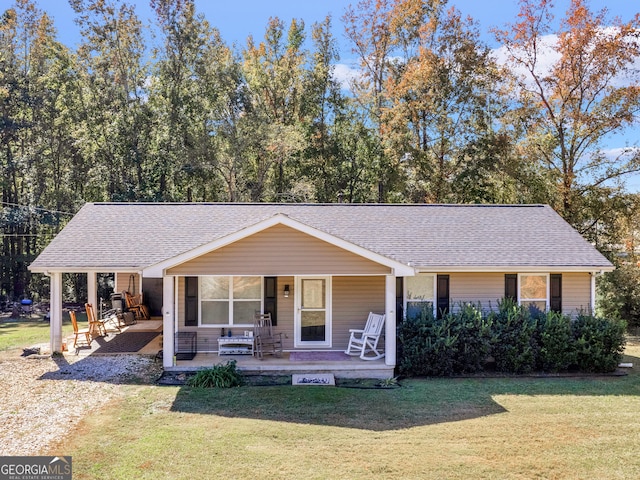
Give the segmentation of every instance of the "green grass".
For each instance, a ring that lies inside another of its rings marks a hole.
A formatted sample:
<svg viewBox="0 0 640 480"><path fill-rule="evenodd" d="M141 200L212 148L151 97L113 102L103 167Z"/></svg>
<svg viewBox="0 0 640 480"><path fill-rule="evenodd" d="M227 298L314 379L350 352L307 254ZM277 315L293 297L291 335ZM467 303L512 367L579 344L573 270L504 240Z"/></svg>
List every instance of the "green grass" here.
<svg viewBox="0 0 640 480"><path fill-rule="evenodd" d="M45 343L49 342L50 337L49 322L43 320L42 316L33 315L32 317L22 317L17 319L3 318L0 321L0 351L4 351L17 348L26 348L36 344ZM73 329L68 314L63 314L63 338L73 334ZM78 313L79 328L86 327L86 314Z"/></svg>
<svg viewBox="0 0 640 480"><path fill-rule="evenodd" d="M249 386L227 389L199 389L184 387L126 386L124 398L99 408L48 453L72 455L75 479L235 478L334 479L382 478L471 479L547 479L640 478L640 357L640 345L627 347L634 368L626 377L537 378L405 379L399 389L380 390L307 386Z"/></svg>

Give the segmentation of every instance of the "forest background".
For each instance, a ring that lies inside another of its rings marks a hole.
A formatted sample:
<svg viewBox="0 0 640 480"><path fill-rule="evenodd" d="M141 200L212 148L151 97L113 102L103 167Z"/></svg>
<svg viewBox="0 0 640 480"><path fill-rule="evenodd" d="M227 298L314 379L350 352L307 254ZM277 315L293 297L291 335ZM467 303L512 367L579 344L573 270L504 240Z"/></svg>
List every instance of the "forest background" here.
<svg viewBox="0 0 640 480"><path fill-rule="evenodd" d="M520 13L505 29L491 32L501 47L499 55L481 40L478 24L441 0L363 0L346 8L342 18L327 18L308 27L300 18L287 24L275 16L266 24L264 38L249 37L244 45L230 45L196 8L193 0L150 0L155 19L147 25L127 0L69 0L82 38L73 49L59 41L54 23L35 0L16 0L0 17L0 166L2 173L0 299L6 303L24 298L47 299L48 279L28 273L27 266L85 202L293 202L544 203L551 206L619 267L598 280L601 313L621 317L636 325L640 320L639 226L640 198L626 187L625 179L640 171L640 148L632 142L612 156L602 148L607 137L637 129L640 104L640 13L628 19L610 18L606 9L592 12L586 0L571 0L569 9L559 15L550 0L520 0ZM338 20L358 61L358 73L345 85L335 73L339 57L333 26ZM69 298L81 295L80 279L66 276Z"/></svg>

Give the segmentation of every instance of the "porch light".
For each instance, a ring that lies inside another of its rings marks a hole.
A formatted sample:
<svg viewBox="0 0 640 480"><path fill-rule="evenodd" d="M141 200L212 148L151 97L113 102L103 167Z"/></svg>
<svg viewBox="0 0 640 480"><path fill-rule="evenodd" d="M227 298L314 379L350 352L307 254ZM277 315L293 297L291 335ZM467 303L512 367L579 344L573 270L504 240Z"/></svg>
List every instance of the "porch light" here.
<svg viewBox="0 0 640 480"><path fill-rule="evenodd" d="M289 284L285 284L284 287L284 297L287 298L289 297L290 289L290 288Z"/></svg>

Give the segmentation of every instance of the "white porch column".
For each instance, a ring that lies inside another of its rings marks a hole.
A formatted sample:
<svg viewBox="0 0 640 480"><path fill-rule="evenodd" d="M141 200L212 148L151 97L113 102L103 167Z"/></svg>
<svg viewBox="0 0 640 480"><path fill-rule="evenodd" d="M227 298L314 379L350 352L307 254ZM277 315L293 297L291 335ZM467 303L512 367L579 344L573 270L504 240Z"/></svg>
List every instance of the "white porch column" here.
<svg viewBox="0 0 640 480"><path fill-rule="evenodd" d="M162 308L163 318L163 367L173 367L174 347L175 315L175 294L174 277L165 276L163 279L163 304Z"/></svg>
<svg viewBox="0 0 640 480"><path fill-rule="evenodd" d="M51 353L62 351L62 272L55 272L50 274L50 345Z"/></svg>
<svg viewBox="0 0 640 480"><path fill-rule="evenodd" d="M596 272L592 272L590 276L591 284L591 291L590 306L591 312L590 310L591 315L595 315L596 311L596 277L597 273Z"/></svg>
<svg viewBox="0 0 640 480"><path fill-rule="evenodd" d="M396 366L396 344L397 340L396 329L396 279L395 275L387 275L385 283L385 311L386 315L385 324L385 364L389 366Z"/></svg>
<svg viewBox="0 0 640 480"><path fill-rule="evenodd" d="M99 312L99 308L97 296L97 272L89 271L91 272L87 272L87 302L93 305L96 312Z"/></svg>

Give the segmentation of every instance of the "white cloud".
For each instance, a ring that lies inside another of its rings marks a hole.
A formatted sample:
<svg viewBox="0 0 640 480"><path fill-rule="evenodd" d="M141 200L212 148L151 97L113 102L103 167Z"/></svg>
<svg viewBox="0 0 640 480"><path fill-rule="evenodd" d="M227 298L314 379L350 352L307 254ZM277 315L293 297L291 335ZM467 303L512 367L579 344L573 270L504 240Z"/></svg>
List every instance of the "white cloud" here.
<svg viewBox="0 0 640 480"><path fill-rule="evenodd" d="M539 49L537 57L537 65L535 71L536 75L540 77L548 76L551 73L553 65L560 60L561 56L557 49L558 36L554 34L550 34L540 38ZM637 58L629 67L627 72L622 73L617 77L612 80L612 86L617 88L637 83L640 70L640 58ZM509 54L506 47L502 46L493 50L494 57L499 64L504 65L509 65ZM511 64L514 73L525 78L527 83L532 85L533 83L529 73L522 65L515 65ZM615 27L607 27L600 30L601 36L613 35L615 32ZM637 38L635 42L640 42Z"/></svg>
<svg viewBox="0 0 640 480"><path fill-rule="evenodd" d="M360 78L361 73L360 69L354 64L339 63L334 66L333 75L335 80L340 84L343 89L349 89L353 80Z"/></svg>

